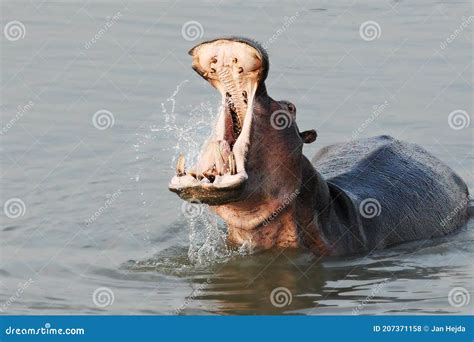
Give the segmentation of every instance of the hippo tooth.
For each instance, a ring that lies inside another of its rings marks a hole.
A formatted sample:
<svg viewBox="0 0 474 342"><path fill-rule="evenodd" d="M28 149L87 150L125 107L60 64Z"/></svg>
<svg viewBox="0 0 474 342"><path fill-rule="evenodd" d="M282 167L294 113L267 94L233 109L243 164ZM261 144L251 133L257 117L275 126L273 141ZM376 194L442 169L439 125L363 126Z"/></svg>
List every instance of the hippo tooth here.
<svg viewBox="0 0 474 342"><path fill-rule="evenodd" d="M236 164L235 157L233 152L231 152L228 157L229 161L229 170L231 175L235 175L237 172L236 168Z"/></svg>
<svg viewBox="0 0 474 342"><path fill-rule="evenodd" d="M218 173L221 174L224 169L225 164L224 163L222 155L221 147L219 143L216 145L214 160L215 158L215 167Z"/></svg>
<svg viewBox="0 0 474 342"><path fill-rule="evenodd" d="M184 154L180 154L178 158L177 164L176 167L176 172L178 176L182 176L185 175L185 159L183 155Z"/></svg>

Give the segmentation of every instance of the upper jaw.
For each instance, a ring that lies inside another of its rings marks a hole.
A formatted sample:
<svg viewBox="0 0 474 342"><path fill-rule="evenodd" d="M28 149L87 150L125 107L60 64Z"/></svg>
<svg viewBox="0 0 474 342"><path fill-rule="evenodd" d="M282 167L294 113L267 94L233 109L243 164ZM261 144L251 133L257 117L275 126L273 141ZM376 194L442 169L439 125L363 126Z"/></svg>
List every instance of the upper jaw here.
<svg viewBox="0 0 474 342"><path fill-rule="evenodd" d="M265 51L255 43L244 39L230 38L205 42L193 48L189 53L193 58L193 69L214 86L222 95L222 104L215 130L202 151L198 161L190 170L186 170L183 157L179 157L176 173L169 185L169 189L185 200L195 200L212 205L223 204L237 200L241 197L245 183L248 178L245 166L252 121L254 99L258 88L265 78L268 71L268 60Z"/></svg>

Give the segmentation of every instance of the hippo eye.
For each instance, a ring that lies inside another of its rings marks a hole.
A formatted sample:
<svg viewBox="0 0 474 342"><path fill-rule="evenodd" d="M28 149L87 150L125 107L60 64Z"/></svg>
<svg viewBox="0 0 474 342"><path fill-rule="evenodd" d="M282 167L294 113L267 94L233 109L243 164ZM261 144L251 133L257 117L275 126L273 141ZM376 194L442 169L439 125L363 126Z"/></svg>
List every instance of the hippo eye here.
<svg viewBox="0 0 474 342"><path fill-rule="evenodd" d="M296 112L296 109L294 105L290 103L288 103L288 109L292 115L293 114Z"/></svg>

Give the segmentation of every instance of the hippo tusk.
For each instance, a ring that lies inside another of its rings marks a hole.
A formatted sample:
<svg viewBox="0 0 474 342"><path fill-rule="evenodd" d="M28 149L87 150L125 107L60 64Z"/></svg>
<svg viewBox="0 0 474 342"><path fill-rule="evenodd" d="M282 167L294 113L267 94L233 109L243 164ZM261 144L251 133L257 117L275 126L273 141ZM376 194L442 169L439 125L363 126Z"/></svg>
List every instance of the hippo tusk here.
<svg viewBox="0 0 474 342"><path fill-rule="evenodd" d="M183 155L184 154L180 154L177 161L176 170L176 174L179 176L181 176L185 175L185 159Z"/></svg>
<svg viewBox="0 0 474 342"><path fill-rule="evenodd" d="M221 146L219 143L217 144L216 145L214 158L215 162L215 168L218 174L221 175L224 173L225 167L225 162L224 158L222 154Z"/></svg>
<svg viewBox="0 0 474 342"><path fill-rule="evenodd" d="M229 167L229 172L231 175L235 175L237 172L236 166L235 157L233 152L231 152L228 157Z"/></svg>

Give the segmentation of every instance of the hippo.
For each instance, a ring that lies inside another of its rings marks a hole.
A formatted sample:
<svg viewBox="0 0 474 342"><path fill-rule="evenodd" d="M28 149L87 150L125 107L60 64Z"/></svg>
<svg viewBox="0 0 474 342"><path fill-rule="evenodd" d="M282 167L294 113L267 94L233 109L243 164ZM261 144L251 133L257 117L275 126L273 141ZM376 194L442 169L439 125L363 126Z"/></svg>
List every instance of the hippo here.
<svg viewBox="0 0 474 342"><path fill-rule="evenodd" d="M448 166L419 146L398 140L387 135L355 140L322 148L311 161L302 154L303 145L314 142L318 136L315 130L299 131L296 121L296 106L288 101L276 101L268 95L265 83L269 70L269 60L266 50L255 41L247 38L231 37L206 41L189 50L194 70L221 93L222 103L212 134L205 143L196 164L187 169L183 155L178 158L175 176L170 180L169 189L187 201L206 204L227 224L227 240L230 246L249 245L255 250L264 250L272 248L304 248L322 256L341 256L362 254L410 241L439 237L453 232L468 221L469 192L466 183Z"/></svg>

